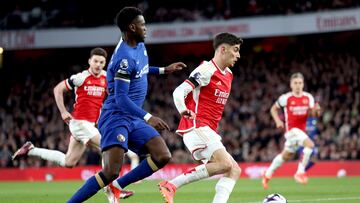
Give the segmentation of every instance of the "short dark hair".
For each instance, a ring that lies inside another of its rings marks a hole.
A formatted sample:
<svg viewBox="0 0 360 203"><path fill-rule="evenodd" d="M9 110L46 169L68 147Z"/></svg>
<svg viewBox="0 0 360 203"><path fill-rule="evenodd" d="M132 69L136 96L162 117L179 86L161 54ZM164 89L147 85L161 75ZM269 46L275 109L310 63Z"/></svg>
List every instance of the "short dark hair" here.
<svg viewBox="0 0 360 203"><path fill-rule="evenodd" d="M219 46L220 45L224 43L227 44L231 45L231 46L239 44L241 45L243 42L243 40L241 38L234 35L230 33L221 33L216 35L213 41L213 47L215 51Z"/></svg>
<svg viewBox="0 0 360 203"><path fill-rule="evenodd" d="M124 8L120 10L116 16L116 18L115 20L117 25L122 32L124 32L128 30L131 23L137 16L142 15L142 11L139 9L135 7L124 7Z"/></svg>
<svg viewBox="0 0 360 203"><path fill-rule="evenodd" d="M103 57L107 58L107 53L103 48L97 47L95 48L93 48L90 52L90 58L94 55L105 56Z"/></svg>

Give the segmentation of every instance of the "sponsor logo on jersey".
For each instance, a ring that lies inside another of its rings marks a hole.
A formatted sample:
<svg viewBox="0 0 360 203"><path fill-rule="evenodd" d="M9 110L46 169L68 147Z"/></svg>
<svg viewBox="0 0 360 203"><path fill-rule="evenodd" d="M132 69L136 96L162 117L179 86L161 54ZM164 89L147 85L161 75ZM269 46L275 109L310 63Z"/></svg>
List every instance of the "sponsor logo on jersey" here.
<svg viewBox="0 0 360 203"><path fill-rule="evenodd" d="M214 95L217 97L216 102L216 103L220 104L224 104L225 105L230 94L230 93L224 91L218 90L220 89L215 89L215 91Z"/></svg>
<svg viewBox="0 0 360 203"><path fill-rule="evenodd" d="M100 82L101 85L105 85L106 84L106 80L105 79L101 79Z"/></svg>
<svg viewBox="0 0 360 203"><path fill-rule="evenodd" d="M221 81L219 81L215 84L219 86L220 85L222 85Z"/></svg>
<svg viewBox="0 0 360 203"><path fill-rule="evenodd" d="M292 106L290 107L289 108L289 109L292 113L294 115L306 115L308 111L309 107L307 106Z"/></svg>
<svg viewBox="0 0 360 203"><path fill-rule="evenodd" d="M102 96L103 92L105 92L105 88L104 87L94 86L84 86L84 91L88 92L87 93L87 95L94 96Z"/></svg>

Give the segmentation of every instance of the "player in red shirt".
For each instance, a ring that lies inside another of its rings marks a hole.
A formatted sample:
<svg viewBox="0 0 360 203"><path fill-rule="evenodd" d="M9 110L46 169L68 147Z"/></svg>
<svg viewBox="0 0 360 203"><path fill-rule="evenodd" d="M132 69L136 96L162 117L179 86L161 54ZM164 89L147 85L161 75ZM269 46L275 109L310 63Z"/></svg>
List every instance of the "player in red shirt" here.
<svg viewBox="0 0 360 203"><path fill-rule="evenodd" d="M69 124L69 128L72 135L69 142L68 150L66 154L60 151L35 147L31 142L27 142L18 150L13 155L13 160L21 157L30 156L40 157L42 159L54 162L60 166L71 168L76 165L85 151L86 147L90 145L100 150L100 134L95 125L99 117L100 112L106 93L107 84L106 79L106 73L103 69L106 63L107 53L103 48L93 48L90 53L90 57L88 61L89 65L88 69L73 75L69 78L57 84L57 85L54 89L54 95L57 106L65 123ZM74 91L75 97L74 109L72 113L69 113L64 104L64 99L63 94L69 91ZM125 198L133 195L133 192L124 190L120 197Z"/></svg>
<svg viewBox="0 0 360 203"><path fill-rule="evenodd" d="M307 118L310 114L313 116L319 116L320 112L320 108L319 104L315 104L313 96L303 90L304 86L304 76L300 73L293 73L290 79L291 92L286 93L280 96L278 100L273 105L271 108L271 114L275 122L277 128L285 129L285 137L286 141L282 152L274 158L270 166L262 175L262 183L264 188L268 189L268 184L275 170L282 165L283 162L292 159L299 147L303 145L303 156L300 162L299 162L297 171L294 176L294 179L301 184L306 184L308 180L307 176L305 172L305 167L308 163L314 147L313 141L309 138L305 131ZM280 119L278 110L282 108L285 116L285 123Z"/></svg>
<svg viewBox="0 0 360 203"><path fill-rule="evenodd" d="M173 93L174 102L177 109L182 117L177 132L183 137L183 141L195 160L202 161L204 164L195 167L169 181L163 181L159 184L159 188L166 203L172 203L175 192L177 189L186 184L219 174L224 174L224 177L220 178L215 188L216 192L213 203L226 203L231 192L235 185L236 181L240 175L241 170L237 163L227 151L221 141L221 137L217 133L217 128L223 112L225 105L230 93L233 75L230 69L240 57L240 46L243 41L238 37L229 33L221 33L216 36L213 43L215 51L214 58L210 61L204 62L191 73L189 79L185 80L181 85L177 87Z"/></svg>

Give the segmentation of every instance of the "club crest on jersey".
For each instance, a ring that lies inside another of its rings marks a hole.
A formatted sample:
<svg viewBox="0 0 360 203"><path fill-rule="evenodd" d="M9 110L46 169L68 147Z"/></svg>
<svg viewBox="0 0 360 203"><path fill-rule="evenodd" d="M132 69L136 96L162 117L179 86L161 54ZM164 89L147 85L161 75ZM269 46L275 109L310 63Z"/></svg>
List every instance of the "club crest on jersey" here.
<svg viewBox="0 0 360 203"><path fill-rule="evenodd" d="M117 140L121 142L125 142L125 136L121 134L117 136Z"/></svg>
<svg viewBox="0 0 360 203"><path fill-rule="evenodd" d="M100 81L101 85L105 85L106 82L105 79L101 79Z"/></svg>
<svg viewBox="0 0 360 203"><path fill-rule="evenodd" d="M128 63L127 59L122 59L120 63L120 69L126 70L128 67Z"/></svg>
<svg viewBox="0 0 360 203"><path fill-rule="evenodd" d="M307 99L303 99L302 103L303 101L303 104L308 104L308 100Z"/></svg>

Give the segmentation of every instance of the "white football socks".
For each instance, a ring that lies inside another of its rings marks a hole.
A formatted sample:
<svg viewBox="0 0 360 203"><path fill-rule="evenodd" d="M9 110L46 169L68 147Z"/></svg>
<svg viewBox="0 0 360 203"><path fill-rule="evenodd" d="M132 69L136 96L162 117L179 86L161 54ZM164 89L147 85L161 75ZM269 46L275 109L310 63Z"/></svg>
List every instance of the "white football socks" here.
<svg viewBox="0 0 360 203"><path fill-rule="evenodd" d="M170 181L169 182L173 184L178 188L189 183L199 180L209 177L208 171L207 170L205 164L202 164L176 177L172 180Z"/></svg>
<svg viewBox="0 0 360 203"><path fill-rule="evenodd" d="M281 154L278 154L273 160L270 166L266 171L265 176L269 178L273 176L272 175L276 169L282 165L284 161L284 160Z"/></svg>
<svg viewBox="0 0 360 203"><path fill-rule="evenodd" d="M34 148L28 152L28 155L31 156L35 156L48 161L51 161L63 167L65 166L65 155L63 152L55 150L51 150L42 148L38 148L36 147Z"/></svg>
<svg viewBox="0 0 360 203"><path fill-rule="evenodd" d="M225 203L227 202L234 187L236 182L235 180L227 177L222 177L218 182L215 187L216 193L213 200L213 203Z"/></svg>
<svg viewBox="0 0 360 203"><path fill-rule="evenodd" d="M303 173L305 172L305 168L307 165L310 159L310 157L312 153L313 149L311 148L305 147L303 150L303 156L301 161L299 162L297 172L296 171L297 175L299 173Z"/></svg>

